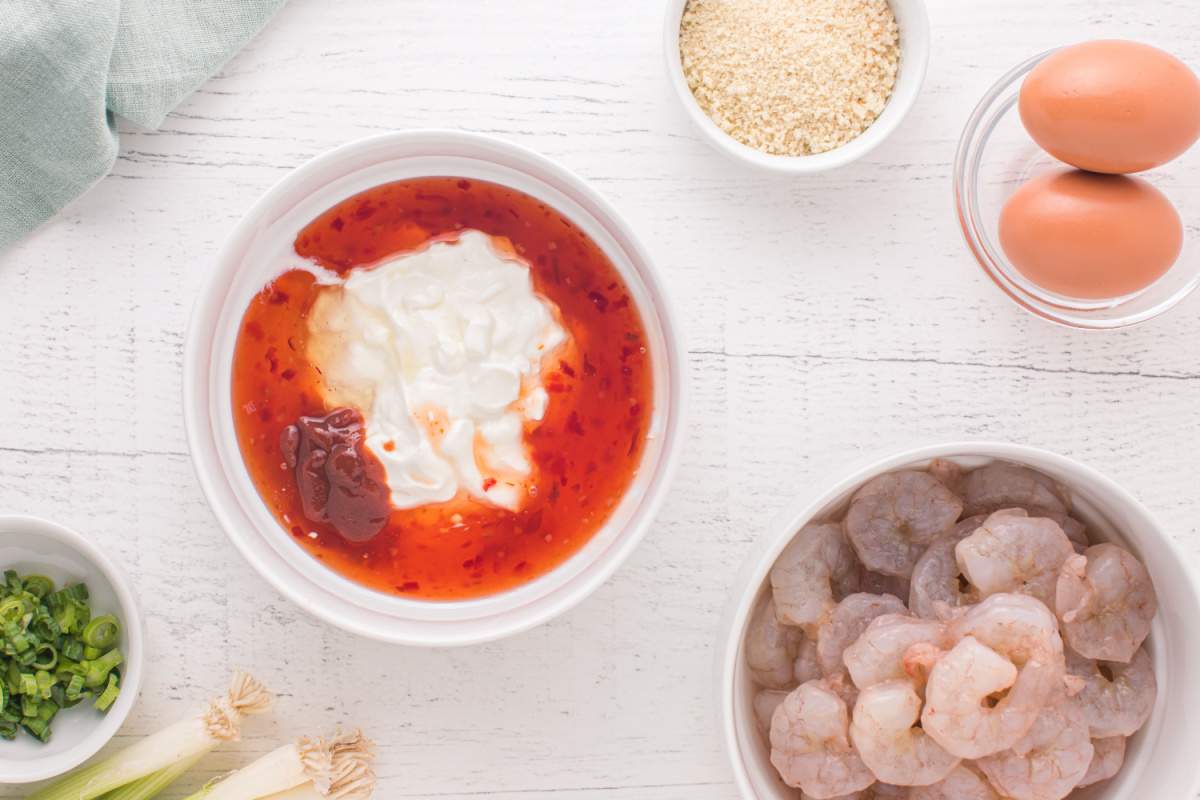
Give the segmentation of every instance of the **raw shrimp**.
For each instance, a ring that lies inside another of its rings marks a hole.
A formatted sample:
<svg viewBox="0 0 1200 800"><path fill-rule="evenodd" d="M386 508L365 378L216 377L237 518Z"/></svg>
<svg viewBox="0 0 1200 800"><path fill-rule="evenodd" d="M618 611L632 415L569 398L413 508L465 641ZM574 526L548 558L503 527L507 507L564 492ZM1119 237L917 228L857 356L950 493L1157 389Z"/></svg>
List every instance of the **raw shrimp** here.
<svg viewBox="0 0 1200 800"><path fill-rule="evenodd" d="M977 602L976 592L966 586L956 558L955 547L959 541L974 533L986 519L982 514L961 521L949 532L937 537L920 557L913 569L909 599L910 610L919 617L935 619L944 615L948 609Z"/></svg>
<svg viewBox="0 0 1200 800"><path fill-rule="evenodd" d="M802 528L783 551L771 571L770 578L779 619L786 624L809 627L809 632L815 632L815 627L841 598L857 590L859 564L838 523L810 523Z"/></svg>
<svg viewBox="0 0 1200 800"><path fill-rule="evenodd" d="M1157 608L1156 595L1148 572L1139 560L1123 548L1110 544L1098 544L1087 549L1083 555L1074 555L1064 563L1057 581L1056 602L1065 640L1071 648L1085 657L1109 661L1129 662L1148 634Z"/></svg>
<svg viewBox="0 0 1200 800"><path fill-rule="evenodd" d="M956 640L964 636L972 636L990 648L1008 657L1018 667L1033 666L1048 676L1047 685L1055 684L1062 676L1064 669L1064 652L1055 617L1043 603L1027 595L1001 593L990 596L975 606L959 610L948 623L949 633Z"/></svg>
<svg viewBox="0 0 1200 800"><path fill-rule="evenodd" d="M844 522L845 530L862 564L871 571L909 578L916 561L929 543L938 535L950 529L961 514L962 502L938 480L926 472L904 470L879 476L863 486L853 496Z"/></svg>
<svg viewBox="0 0 1200 800"><path fill-rule="evenodd" d="M1008 509L992 513L977 530L956 545L956 558L961 571L983 597L1002 592L1013 592L1030 595L1053 608L1060 566L1075 553L1070 541L1057 523L1048 518L1030 517L1023 509Z"/></svg>
<svg viewBox="0 0 1200 800"><path fill-rule="evenodd" d="M768 689L763 689L756 693L752 702L753 711L760 730L765 734L769 734L772 718L775 710L788 695L787 691Z"/></svg>
<svg viewBox="0 0 1200 800"><path fill-rule="evenodd" d="M1064 533L1076 548L1077 552L1081 552L1080 548L1085 550L1090 544L1086 525L1080 521L1064 513L1050 512L1039 509L1025 509L1031 517L1043 516L1054 520L1062 529Z"/></svg>
<svg viewBox="0 0 1200 800"><path fill-rule="evenodd" d="M960 764L943 780L930 786L913 788L908 795L908 800L1001 800L987 780L965 764Z"/></svg>
<svg viewBox="0 0 1200 800"><path fill-rule="evenodd" d="M861 690L890 679L902 679L909 676L905 668L905 655L912 646L921 643L931 643L940 647L947 646L945 626L940 622L899 614L887 614L874 619L857 639L844 650L843 662L856 686Z"/></svg>
<svg viewBox="0 0 1200 800"><path fill-rule="evenodd" d="M1040 601L1024 595L995 594L975 606L962 610L948 624L949 635L959 643L933 665L926 686L926 705L922 720L925 729L947 750L964 758L979 758L1009 748L1028 731L1051 693L1062 686L1064 656L1055 618ZM1009 690L992 708L985 703L989 696Z"/></svg>
<svg viewBox="0 0 1200 800"><path fill-rule="evenodd" d="M1068 650L1066 661L1068 674L1083 680L1083 686L1076 696L1094 738L1102 738L1132 735L1144 725L1153 709L1157 694L1157 684L1151 659L1144 649L1139 649L1128 664L1113 662L1095 662Z"/></svg>
<svg viewBox="0 0 1200 800"><path fill-rule="evenodd" d="M793 666L793 677L796 685L804 683L822 677L817 654L816 640L805 635L799 646Z"/></svg>
<svg viewBox="0 0 1200 800"><path fill-rule="evenodd" d="M1060 800L1068 795L1085 775L1092 760L1094 750L1083 713L1076 702L1060 690L1055 701L1041 712L1030 729L1011 749L979 759L976 764L1005 798L1016 800Z"/></svg>
<svg viewBox="0 0 1200 800"><path fill-rule="evenodd" d="M891 595L875 595L863 593L855 593L842 600L819 628L817 638L817 658L822 674L828 676L843 673L846 668L843 662L843 651L857 640L873 620L885 614L907 614L907 609L901 600Z"/></svg>
<svg viewBox="0 0 1200 800"><path fill-rule="evenodd" d="M1017 693L1018 668L1010 661L968 635L934 664L926 685L926 703L922 716L923 729L948 751L962 758L977 758L1009 748L1028 730L1037 714L1037 706L1029 704L1024 694ZM1010 691L995 707L989 708L987 702L989 696L1006 690Z"/></svg>
<svg viewBox="0 0 1200 800"><path fill-rule="evenodd" d="M955 462L946 459L936 458L930 462L927 470L930 474L955 494L961 496L961 486L964 475L963 468Z"/></svg>
<svg viewBox="0 0 1200 800"><path fill-rule="evenodd" d="M908 598L911 590L909 580L903 577L873 572L861 567L858 591L874 594L890 594L902 599Z"/></svg>
<svg viewBox="0 0 1200 800"><path fill-rule="evenodd" d="M942 781L959 763L960 759L946 751L917 725L923 701L910 680L888 680L861 691L854 709L850 729L850 737L862 759L880 781L903 786L923 786Z"/></svg>
<svg viewBox="0 0 1200 800"><path fill-rule="evenodd" d="M967 474L962 483L964 514L971 515L992 512L999 509L1017 507L1042 509L1052 512L1068 513L1071 509L1070 497L1066 489L1052 478L1029 468L1009 463L997 461L977 469Z"/></svg>
<svg viewBox="0 0 1200 800"><path fill-rule="evenodd" d="M769 597L760 603L748 627L745 644L746 664L754 682L763 687L775 689L786 689L794 686L794 663L804 635L800 629L782 624L777 617L774 602Z"/></svg>
<svg viewBox="0 0 1200 800"><path fill-rule="evenodd" d="M1092 743L1095 751L1087 771L1077 785L1079 789L1111 778L1120 770L1124 761L1126 745L1126 737L1120 736L1093 739Z"/></svg>
<svg viewBox="0 0 1200 800"><path fill-rule="evenodd" d="M825 800L863 790L877 780L853 748L848 735L849 717L846 704L839 695L825 686L823 681L810 681L792 691L774 713L770 730L771 762L787 785L799 788L816 800Z"/></svg>
<svg viewBox="0 0 1200 800"><path fill-rule="evenodd" d="M831 800L909 800L909 787L893 786L876 782L866 789L837 797ZM801 791L799 800L815 800L811 796Z"/></svg>

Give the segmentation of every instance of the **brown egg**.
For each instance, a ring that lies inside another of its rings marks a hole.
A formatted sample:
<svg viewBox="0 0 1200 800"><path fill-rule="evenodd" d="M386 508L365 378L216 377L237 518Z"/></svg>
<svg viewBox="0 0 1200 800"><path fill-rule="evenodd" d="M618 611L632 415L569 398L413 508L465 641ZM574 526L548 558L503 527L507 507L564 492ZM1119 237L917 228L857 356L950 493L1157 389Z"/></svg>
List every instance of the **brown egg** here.
<svg viewBox="0 0 1200 800"><path fill-rule="evenodd" d="M1099 40L1066 47L1047 57L1028 74L1020 90L1019 109L1022 121L1032 138L1051 155L1076 167L1103 173L1130 173L1146 170L1170 161L1185 151L1200 137L1200 81L1186 64L1157 48L1131 41Z"/></svg>
<svg viewBox="0 0 1200 800"><path fill-rule="evenodd" d="M1018 189L1003 207L998 225L1001 246L1012 264L1030 281L1058 295L1086 299L1113 298L1131 294L1153 283L1175 263L1182 249L1183 231L1180 216L1166 196L1143 179L1070 170L1058 171L1033 179Z"/></svg>

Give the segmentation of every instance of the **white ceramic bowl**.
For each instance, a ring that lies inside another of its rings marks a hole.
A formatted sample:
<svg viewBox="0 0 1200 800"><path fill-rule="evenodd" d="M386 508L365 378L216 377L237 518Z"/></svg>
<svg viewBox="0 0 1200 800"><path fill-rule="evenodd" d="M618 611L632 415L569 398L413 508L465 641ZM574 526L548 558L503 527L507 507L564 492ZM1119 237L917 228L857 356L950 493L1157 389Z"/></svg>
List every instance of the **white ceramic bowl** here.
<svg viewBox="0 0 1200 800"><path fill-rule="evenodd" d="M831 151L807 156L785 156L769 154L743 144L729 135L707 116L692 93L684 76L679 45L679 30L687 0L669 0L666 5L663 44L669 80L682 106L707 141L719 151L736 160L757 168L783 174L799 175L819 173L849 164L873 150L896 130L916 101L925 78L931 46L930 24L924 0L889 0L899 28L901 57L896 84L884 110L870 127L855 139Z"/></svg>
<svg viewBox="0 0 1200 800"><path fill-rule="evenodd" d="M1152 575L1159 600L1159 610L1146 646L1154 662L1158 683L1157 703L1147 724L1130 740L1124 767L1115 778L1071 795L1072 800L1131 800L1135 798L1194 798L1200 788L1200 767L1191 744L1194 710L1200 707L1200 681L1193 673L1200 660L1200 638L1197 634L1200 607L1196 579L1186 567L1184 557L1143 506L1124 489L1091 468L1063 456L1030 447L995 443L950 443L895 454L857 470L818 495L804 500L780 519L761 540L759 549L746 563L736 585L742 587L727 612L718 651L718 700L724 740L742 796L759 800L795 800L796 792L783 785L769 761L769 749L755 727L751 704L754 688L743 666L742 646L748 617L761 594L767 590L769 570L784 547L805 523L842 513L855 489L877 475L906 467L924 467L933 457L948 458L970 468L998 459L1024 464L1050 475L1071 489L1075 515L1087 523L1091 537L1120 543L1141 558Z"/></svg>
<svg viewBox="0 0 1200 800"><path fill-rule="evenodd" d="M107 713L96 712L87 702L61 712L52 722L52 737L44 745L23 732L13 741L0 741L0 784L26 783L46 779L65 773L88 759L113 737L127 717L136 701L142 680L144 656L142 620L127 580L103 552L84 536L49 521L27 516L0 516L0 570L13 569L22 574L33 573L47 575L60 587L67 583L84 582L88 588L94 614L113 613L122 623L119 643L124 659L121 669L121 692Z"/></svg>
<svg viewBox="0 0 1200 800"><path fill-rule="evenodd" d="M460 645L490 640L528 629L568 609L602 584L642 539L661 503L677 461L684 410L685 353L664 288L642 244L613 208L577 176L534 152L486 136L447 131L417 131L382 135L349 143L300 166L264 195L240 221L221 250L209 280L197 302L186 343L184 377L184 410L192 458L202 487L228 536L265 579L307 611L347 630L381 640L414 645ZM656 391L647 447L638 474L610 519L578 553L553 571L511 591L469 601L429 602L382 594L345 579L310 556L279 525L260 498L243 463L235 436L230 398L232 355L238 328L249 299L296 255L288 257L296 231L328 207L367 188L398 179L439 175L460 176L504 184L542 200L572 220L601 247L626 280L647 330Z"/></svg>

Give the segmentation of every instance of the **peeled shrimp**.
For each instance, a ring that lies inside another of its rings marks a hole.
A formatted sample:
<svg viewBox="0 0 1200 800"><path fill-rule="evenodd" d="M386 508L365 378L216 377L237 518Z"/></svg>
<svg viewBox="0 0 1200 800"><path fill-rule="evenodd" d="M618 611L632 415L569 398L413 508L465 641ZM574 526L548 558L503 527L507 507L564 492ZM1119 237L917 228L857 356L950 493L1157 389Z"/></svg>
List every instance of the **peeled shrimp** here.
<svg viewBox="0 0 1200 800"><path fill-rule="evenodd" d="M987 780L968 766L960 764L943 780L930 786L913 788L908 795L908 800L1001 800Z"/></svg>
<svg viewBox="0 0 1200 800"><path fill-rule="evenodd" d="M823 677L822 676L817 654L817 647L816 640L805 635L799 646L793 666L793 677L796 685Z"/></svg>
<svg viewBox="0 0 1200 800"><path fill-rule="evenodd" d="M948 633L954 641L969 636L1018 668L1018 673L1006 696L993 709L980 708L979 704L986 695L977 697L975 708L963 706L955 713L952 707L947 729L965 731L979 730L982 736L979 741L962 746L963 756L975 758L1011 746L1032 724L1038 712L1053 694L1064 685L1065 663L1063 647L1054 616L1045 605L1036 599L1025 595L1000 593L989 597L977 605L958 612L955 618L948 622ZM952 688L956 680L964 682L963 690L971 690L969 677L955 674L948 669L941 672L947 683L938 687L941 692ZM930 674L927 697L932 697L934 674ZM972 662L964 659L959 665L969 669ZM940 730L941 720L934 719L934 725ZM955 749L943 742L947 749Z"/></svg>
<svg viewBox="0 0 1200 800"><path fill-rule="evenodd" d="M889 594L902 599L907 599L911 591L910 580L904 577L873 572L861 567L858 591L873 594Z"/></svg>
<svg viewBox="0 0 1200 800"><path fill-rule="evenodd" d="M910 677L905 667L905 655L914 644L926 643L945 645L946 629L942 623L900 614L887 614L874 619L857 639L843 651L843 662L856 686L861 690L883 681Z"/></svg>
<svg viewBox="0 0 1200 800"><path fill-rule="evenodd" d="M1144 725L1153 710L1157 694L1157 684L1151 659L1144 649L1139 649L1128 664L1113 662L1094 662L1068 650L1066 661L1068 674L1084 681L1082 687L1076 696L1094 738L1102 738L1132 735Z"/></svg>
<svg viewBox="0 0 1200 800"><path fill-rule="evenodd" d="M1026 467L1004 462L994 462L967 473L962 484L964 513L968 515L987 513L1003 508L1017 507L1042 509L1052 512L1068 513L1071 509L1069 494L1063 486L1048 476Z"/></svg>
<svg viewBox="0 0 1200 800"><path fill-rule="evenodd" d="M926 703L922 716L923 729L949 752L962 758L977 758L1009 748L1028 730L1037 714L1037 708L1029 706L1024 697L1016 696L1015 686L1019 673L1011 661L969 636L964 638L934 664L926 685ZM1012 690L992 709L986 703L989 696L1006 690Z"/></svg>
<svg viewBox="0 0 1200 800"><path fill-rule="evenodd" d="M942 781L959 763L960 759L944 750L917 725L923 701L910 680L889 680L871 686L860 693L854 709L849 731L851 739L863 760L879 780L892 784L910 786L922 786Z"/></svg>
<svg viewBox="0 0 1200 800"><path fill-rule="evenodd" d="M792 691L774 713L770 730L771 762L787 785L797 787L816 800L826 800L862 790L874 783L876 779L854 749L848 736L849 718L846 704L839 695L825 686L823 681L810 681Z"/></svg>
<svg viewBox="0 0 1200 800"><path fill-rule="evenodd" d="M910 791L909 787L894 786L877 782L866 789L837 797L831 800L908 800ZM815 800L811 796L801 791L799 800Z"/></svg>
<svg viewBox="0 0 1200 800"><path fill-rule="evenodd" d="M843 599L819 628L817 638L817 660L823 675L829 676L843 673L846 669L843 659L844 650L858 639L874 619L886 614L907 614L907 609L901 600L891 595L879 595L856 593Z"/></svg>
<svg viewBox="0 0 1200 800"><path fill-rule="evenodd" d="M746 664L752 679L760 686L775 689L786 689L794 686L794 663L804 634L799 628L783 625L777 618L774 602L769 597L760 603L751 620L746 635L745 650Z"/></svg>
<svg viewBox="0 0 1200 800"><path fill-rule="evenodd" d="M1047 675L1046 685L1054 685L1062 676L1064 669L1064 652L1055 617L1046 606L1035 598L1026 595L1001 593L990 596L978 604L958 611L954 618L947 623L951 637L972 636L990 648L1008 657L1018 667L1032 666Z"/></svg>
<svg viewBox="0 0 1200 800"><path fill-rule="evenodd" d="M963 584L962 573L957 561L955 549L958 542L974 533L986 519L982 514L959 521L951 531L936 537L915 564L912 575L910 592L908 596L910 610L919 617L930 619L940 618L948 609L977 602L976 592Z"/></svg>
<svg viewBox="0 0 1200 800"><path fill-rule="evenodd" d="M1071 648L1085 657L1109 661L1129 662L1148 634L1157 608L1156 595L1149 575L1143 564L1129 552L1113 544L1098 544L1087 549L1083 555L1074 555L1064 563L1057 581L1056 602L1064 637Z"/></svg>
<svg viewBox="0 0 1200 800"><path fill-rule="evenodd" d="M768 689L757 691L753 699L752 704L755 719L761 731L769 733L772 718L775 710L788 695L787 691Z"/></svg>
<svg viewBox="0 0 1200 800"><path fill-rule="evenodd" d="M810 632L815 632L815 627L841 598L857 590L859 564L838 523L811 523L803 527L783 551L770 573L777 615L784 624L809 627Z"/></svg>
<svg viewBox="0 0 1200 800"><path fill-rule="evenodd" d="M1126 743L1126 737L1120 736L1093 739L1092 743L1095 751L1088 769L1077 785L1078 789L1108 779L1117 774L1124 762Z"/></svg>
<svg viewBox="0 0 1200 800"><path fill-rule="evenodd" d="M958 543L955 549L958 565L968 580L984 597L1001 592L1013 592L1031 595L1053 608L1059 570L1063 563L1074 554L1074 549L1060 526L1050 518L1030 517L1023 509L1006 509L991 514L975 532Z"/></svg>
<svg viewBox="0 0 1200 800"><path fill-rule="evenodd" d="M860 488L852 498L844 523L846 532L861 562L867 569L884 574L909 577L917 560L928 544L938 535L951 529L963 509L958 497L929 473L910 470L904 470L877 477Z"/></svg>
<svg viewBox="0 0 1200 800"><path fill-rule="evenodd" d="M1054 520L1061 528L1078 552L1090 546L1086 525L1080 521L1064 513L1050 512L1043 510L1036 510L1026 509L1030 516L1043 516Z"/></svg>
<svg viewBox="0 0 1200 800"><path fill-rule="evenodd" d="M1041 712L1030 729L1011 749L979 759L976 764L1005 798L1016 800L1060 800L1068 795L1085 775L1092 760L1094 750L1083 713L1075 701L1060 691L1056 701Z"/></svg>
<svg viewBox="0 0 1200 800"><path fill-rule="evenodd" d="M964 469L955 462L945 459L935 458L930 463L926 471L955 494L961 496L961 486L964 475Z"/></svg>

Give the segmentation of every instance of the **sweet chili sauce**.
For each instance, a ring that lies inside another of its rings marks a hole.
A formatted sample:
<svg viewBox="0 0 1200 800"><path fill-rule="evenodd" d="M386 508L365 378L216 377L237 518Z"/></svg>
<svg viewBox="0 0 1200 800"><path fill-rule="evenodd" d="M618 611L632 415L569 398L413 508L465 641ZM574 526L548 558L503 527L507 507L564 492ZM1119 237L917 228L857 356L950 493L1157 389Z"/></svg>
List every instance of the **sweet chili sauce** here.
<svg viewBox="0 0 1200 800"><path fill-rule="evenodd" d="M245 313L234 353L232 404L241 453L260 494L281 525L315 557L343 576L380 591L423 599L466 599L506 590L545 574L577 552L608 518L637 473L652 407L652 373L644 326L622 278L600 248L569 220L535 198L497 184L451 177L431 177L377 186L337 204L299 231L294 252L340 274L420 247L432 239L471 229L508 239L530 267L535 290L556 305L574 344L563 359L553 355L543 360L542 382L551 398L543 421L525 424L535 474L522 509L515 513L460 494L452 502L404 510L392 508L384 529L367 542L349 542L331 524L306 519L296 480L280 449L281 435L301 417L328 415L319 372L306 358L307 314L321 288L310 272L293 268L272 281L253 298Z"/></svg>

